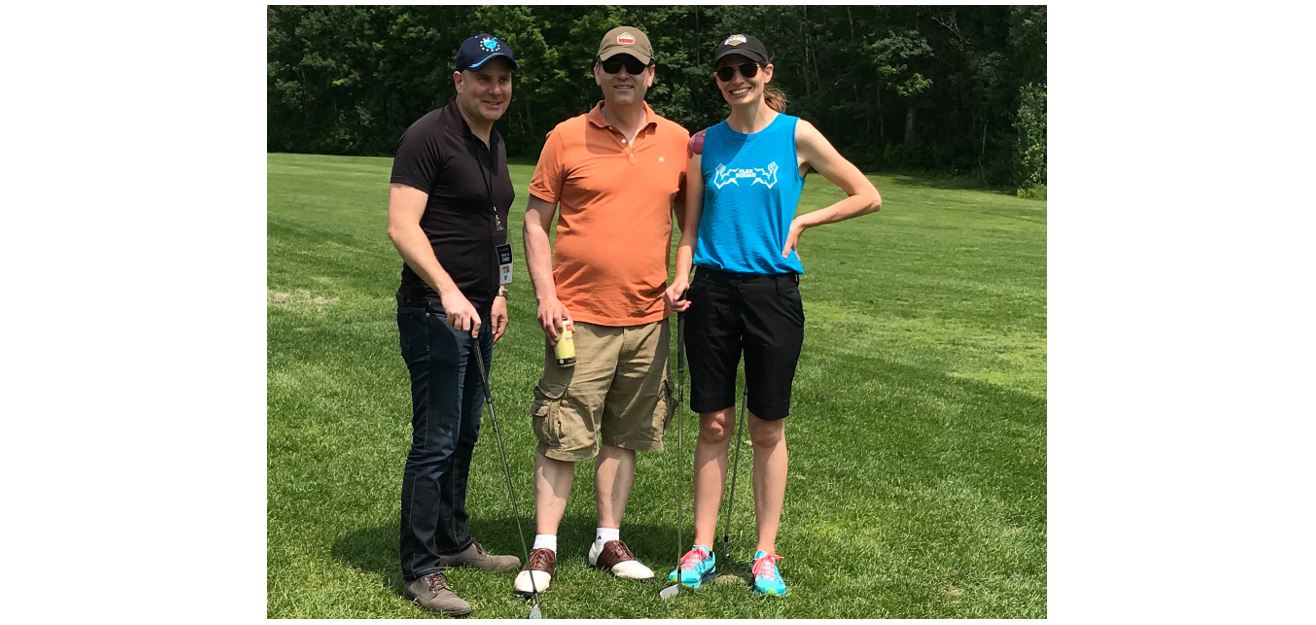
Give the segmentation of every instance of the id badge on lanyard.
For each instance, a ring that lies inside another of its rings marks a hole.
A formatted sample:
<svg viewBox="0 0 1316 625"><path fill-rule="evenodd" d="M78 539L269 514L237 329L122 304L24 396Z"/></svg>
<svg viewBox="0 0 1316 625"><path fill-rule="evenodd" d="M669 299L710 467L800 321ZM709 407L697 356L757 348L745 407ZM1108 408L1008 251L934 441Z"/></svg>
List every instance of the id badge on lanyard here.
<svg viewBox="0 0 1316 625"><path fill-rule="evenodd" d="M496 247L499 265L499 285L508 285L512 280L513 263L512 248L509 242Z"/></svg>

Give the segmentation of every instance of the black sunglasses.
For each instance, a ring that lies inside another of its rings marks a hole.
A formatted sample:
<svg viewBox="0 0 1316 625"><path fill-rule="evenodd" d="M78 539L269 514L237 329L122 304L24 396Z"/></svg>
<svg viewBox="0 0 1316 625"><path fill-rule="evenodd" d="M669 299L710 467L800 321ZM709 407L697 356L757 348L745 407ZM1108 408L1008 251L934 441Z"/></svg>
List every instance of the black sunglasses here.
<svg viewBox="0 0 1316 625"><path fill-rule="evenodd" d="M617 74L624 65L629 74L634 75L639 75L648 67L644 63L633 57L626 55L618 55L599 62L604 72L611 74Z"/></svg>
<svg viewBox="0 0 1316 625"><path fill-rule="evenodd" d="M719 79L724 82L730 82L738 68L740 74L746 78L752 78L758 73L759 65L753 62L747 62L733 66L726 66L720 67L716 70L716 74Z"/></svg>

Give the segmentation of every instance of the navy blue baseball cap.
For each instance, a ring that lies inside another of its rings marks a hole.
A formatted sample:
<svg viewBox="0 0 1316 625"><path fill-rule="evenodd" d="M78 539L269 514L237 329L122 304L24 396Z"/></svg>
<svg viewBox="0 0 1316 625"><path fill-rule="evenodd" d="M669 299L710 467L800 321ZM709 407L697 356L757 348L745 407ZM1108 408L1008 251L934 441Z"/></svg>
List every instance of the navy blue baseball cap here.
<svg viewBox="0 0 1316 625"><path fill-rule="evenodd" d="M491 34L482 33L473 36L463 41L459 48L455 58L455 69L459 71L479 69L489 59L500 56L506 58L515 70L516 64L511 47L506 41Z"/></svg>

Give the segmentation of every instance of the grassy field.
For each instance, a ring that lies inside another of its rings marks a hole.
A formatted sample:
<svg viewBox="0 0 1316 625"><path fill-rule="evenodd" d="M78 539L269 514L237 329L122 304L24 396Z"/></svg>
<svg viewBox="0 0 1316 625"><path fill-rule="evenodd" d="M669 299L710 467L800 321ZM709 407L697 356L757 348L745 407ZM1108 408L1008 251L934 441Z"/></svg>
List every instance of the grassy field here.
<svg viewBox="0 0 1316 625"><path fill-rule="evenodd" d="M720 578L712 585L662 602L659 583L622 582L587 567L585 557L594 527L591 463L581 464L559 539L558 573L542 604L546 618L1046 617L1047 611L1046 401L1046 203L960 187L941 179L875 175L886 204L879 214L806 232L799 249L808 273L800 280L806 313L806 335L787 432L792 462L778 549L792 597L757 598L745 583L754 541L749 448L745 440L731 526L731 561L719 561ZM397 555L401 472L410 436L409 380L398 347L393 298L402 263L384 233L390 159L270 154L268 166L268 617L342 618L430 616L401 597ZM531 166L512 165L517 200L511 219L517 270L512 287L510 332L496 350L492 384L520 503L511 509L488 414L474 460L469 491L474 533L492 551L521 554L516 516L533 539L531 469L535 443L528 409L542 363L542 336L522 253L520 227ZM697 418L682 409L683 449L673 428L666 452L642 454L622 535L641 559L663 575L675 560L691 536L689 467ZM479 618L524 618L528 605L511 592L513 575L459 571L449 577ZM810 177L800 211L813 210L841 196L825 179Z"/></svg>

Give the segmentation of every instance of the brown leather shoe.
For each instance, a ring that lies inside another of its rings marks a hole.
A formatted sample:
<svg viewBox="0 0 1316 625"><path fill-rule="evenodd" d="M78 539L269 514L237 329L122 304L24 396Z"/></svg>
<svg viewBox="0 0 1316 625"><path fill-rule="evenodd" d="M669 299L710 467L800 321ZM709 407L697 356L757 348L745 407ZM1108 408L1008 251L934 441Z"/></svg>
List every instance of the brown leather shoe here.
<svg viewBox="0 0 1316 625"><path fill-rule="evenodd" d="M622 540L613 540L605 543L602 549L598 551L592 544L587 558L590 565L608 572L619 578L642 580L654 578L654 572L638 561L628 546Z"/></svg>
<svg viewBox="0 0 1316 625"><path fill-rule="evenodd" d="M447 580L443 573L435 572L412 581L404 586L404 596L427 610L453 616L465 616L473 610L470 604L458 597L450 588Z"/></svg>
<svg viewBox="0 0 1316 625"><path fill-rule="evenodd" d="M518 569L521 564L519 558L509 555L493 555L485 551L476 540L465 550L456 554L440 555L438 565L443 568L465 567L483 571L509 571Z"/></svg>
<svg viewBox="0 0 1316 625"><path fill-rule="evenodd" d="M535 592L542 592L548 588L555 570L556 554L552 549L538 548L531 551L525 568L517 575L514 585L515 592L525 595L529 595Z"/></svg>

